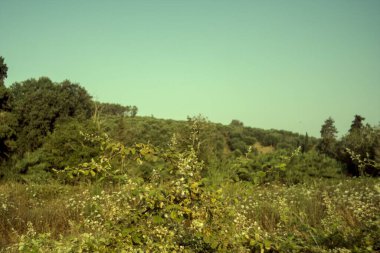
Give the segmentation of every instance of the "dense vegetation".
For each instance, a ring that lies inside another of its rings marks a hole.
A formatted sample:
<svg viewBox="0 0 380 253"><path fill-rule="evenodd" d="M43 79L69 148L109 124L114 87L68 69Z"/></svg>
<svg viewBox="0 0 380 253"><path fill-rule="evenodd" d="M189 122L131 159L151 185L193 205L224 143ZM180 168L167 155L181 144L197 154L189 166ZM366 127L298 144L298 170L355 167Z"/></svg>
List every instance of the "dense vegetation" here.
<svg viewBox="0 0 380 253"><path fill-rule="evenodd" d="M3 58L0 59L0 252L224 252L374 252L380 250L378 238L380 231L380 183L379 179L380 159L380 128L363 123L365 119L359 115L355 115L349 132L340 139L336 138L337 131L332 118L328 118L321 127L321 139L279 130L266 130L248 127L238 120L232 120L229 125L216 124L199 115L183 121L167 120L137 116L138 107L95 102L84 88L67 80L57 84L45 77L12 84L7 88L4 83L8 70Z"/></svg>

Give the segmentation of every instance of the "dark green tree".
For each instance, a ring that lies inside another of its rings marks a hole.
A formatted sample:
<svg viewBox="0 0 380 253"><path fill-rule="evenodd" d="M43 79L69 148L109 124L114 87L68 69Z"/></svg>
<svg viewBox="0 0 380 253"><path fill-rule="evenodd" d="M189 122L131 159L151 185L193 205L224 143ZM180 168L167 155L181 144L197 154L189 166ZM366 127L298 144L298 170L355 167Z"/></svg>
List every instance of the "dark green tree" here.
<svg viewBox="0 0 380 253"><path fill-rule="evenodd" d="M355 115L355 117L353 121L352 122L349 132L351 133L357 131L358 131L363 128L363 122L365 119L365 118L359 115Z"/></svg>
<svg viewBox="0 0 380 253"><path fill-rule="evenodd" d="M131 117L135 117L137 115L138 109L136 106L133 106L130 111L130 113Z"/></svg>
<svg viewBox="0 0 380 253"><path fill-rule="evenodd" d="M8 78L7 77L7 74L8 68L4 61L4 58L0 56L0 110L5 109L7 109L9 101L9 94L8 90L5 86L4 83L4 79Z"/></svg>
<svg viewBox="0 0 380 253"><path fill-rule="evenodd" d="M46 135L52 132L58 119L74 117L77 118L87 119L91 116L93 109L93 103L90 96L85 89L76 84L65 81L61 83L53 83L49 78L43 77L37 80L32 79L19 83L14 83L10 88L12 98L11 101L12 112L16 115L18 122L17 132L18 140L17 139L18 152L22 153L26 151L32 151L41 146Z"/></svg>
<svg viewBox="0 0 380 253"><path fill-rule="evenodd" d="M7 78L7 74L8 68L4 61L4 58L0 56L0 85L4 85L4 79Z"/></svg>
<svg viewBox="0 0 380 253"><path fill-rule="evenodd" d="M309 149L309 137L307 132L306 131L305 137L303 139L303 143L301 145L301 152L304 153L308 151Z"/></svg>
<svg viewBox="0 0 380 253"><path fill-rule="evenodd" d="M334 120L330 117L329 117L322 126L320 133L321 133L321 138L317 148L320 152L328 155L332 157L335 157L336 153L336 138L337 130L334 124Z"/></svg>
<svg viewBox="0 0 380 253"><path fill-rule="evenodd" d="M7 78L7 74L8 68L4 61L4 57L0 57L0 163L7 159L14 148L15 144L14 140L16 135L15 128L17 124L16 118L14 116L10 111L10 107L9 105L10 99L9 90L5 87L4 83L4 79Z"/></svg>
<svg viewBox="0 0 380 253"><path fill-rule="evenodd" d="M16 131L17 121L15 115L7 111L1 110L0 111L0 164L7 159L15 148Z"/></svg>

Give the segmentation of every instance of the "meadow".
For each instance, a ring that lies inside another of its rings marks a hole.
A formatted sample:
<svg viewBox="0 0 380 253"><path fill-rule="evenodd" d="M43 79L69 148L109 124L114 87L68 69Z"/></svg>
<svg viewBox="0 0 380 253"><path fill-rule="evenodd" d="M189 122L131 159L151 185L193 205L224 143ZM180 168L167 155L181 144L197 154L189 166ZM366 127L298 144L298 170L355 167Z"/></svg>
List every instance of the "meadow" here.
<svg viewBox="0 0 380 253"><path fill-rule="evenodd" d="M294 183L294 170L299 162L305 160L297 150L279 157L278 164L251 174L251 180L244 180L248 175L240 176L241 169L256 158L262 159L263 154L246 154L238 157L228 170L213 169L198 158L196 136L192 134L194 143L184 150L177 149L175 139L165 148L158 148L148 144L137 144L130 148L106 136L86 136L101 144L100 155L90 161L55 172L55 177L37 175L25 176L23 181L9 180L0 184L0 252L377 252L380 248L378 237L380 233L380 179L370 177L347 177L339 174L335 178L321 177L311 178L305 177ZM147 163L153 168L145 179L138 172Z"/></svg>
<svg viewBox="0 0 380 253"><path fill-rule="evenodd" d="M198 197L184 196L182 202L177 202L181 195L175 186L169 183L160 184L137 182L131 179L122 184L103 186L97 184L70 186L56 183L27 185L18 183L7 183L0 185L0 245L3 252L249 252L376 252L380 247L378 237L380 231L379 220L380 183L378 179L357 178L341 180L318 180L311 184L302 184L291 186L273 183L257 186L248 183L228 182L218 188L206 186Z"/></svg>

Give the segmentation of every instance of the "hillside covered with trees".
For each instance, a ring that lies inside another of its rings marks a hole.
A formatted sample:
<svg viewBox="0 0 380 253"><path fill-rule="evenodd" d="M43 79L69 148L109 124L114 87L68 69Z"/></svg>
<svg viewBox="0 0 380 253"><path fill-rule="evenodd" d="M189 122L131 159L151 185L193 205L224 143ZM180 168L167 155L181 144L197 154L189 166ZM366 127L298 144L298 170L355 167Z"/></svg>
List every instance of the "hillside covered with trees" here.
<svg viewBox="0 0 380 253"><path fill-rule="evenodd" d="M332 117L321 123L320 139L283 130L267 130L245 126L243 122L235 119L228 125L210 122L204 116L190 116L182 121L139 116L137 106L96 102L85 88L68 80L55 82L46 77L31 79L5 86L8 70L5 60L0 56L0 252L373 252L380 251L379 236L380 230L380 127L367 124L361 115L354 115L349 131L339 139Z"/></svg>

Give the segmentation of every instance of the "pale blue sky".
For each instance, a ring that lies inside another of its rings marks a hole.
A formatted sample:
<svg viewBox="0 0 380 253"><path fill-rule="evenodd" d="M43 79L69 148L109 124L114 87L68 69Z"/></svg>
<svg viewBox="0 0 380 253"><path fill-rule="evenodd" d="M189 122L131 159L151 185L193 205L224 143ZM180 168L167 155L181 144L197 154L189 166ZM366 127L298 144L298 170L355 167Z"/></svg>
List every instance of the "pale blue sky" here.
<svg viewBox="0 0 380 253"><path fill-rule="evenodd" d="M38 1L0 0L0 55L4 57L9 68L6 84L46 75L56 82L66 79L82 84L96 100L138 106L140 115L153 115L159 118L183 119L200 113L215 122L228 123L233 119L238 119L248 126L281 129L317 136L325 119L332 116L341 135L348 129L355 114L362 114L372 126L380 122L380 0L336 0L260 1L182 0L90 1L79 0L57 1L50 0Z"/></svg>

